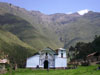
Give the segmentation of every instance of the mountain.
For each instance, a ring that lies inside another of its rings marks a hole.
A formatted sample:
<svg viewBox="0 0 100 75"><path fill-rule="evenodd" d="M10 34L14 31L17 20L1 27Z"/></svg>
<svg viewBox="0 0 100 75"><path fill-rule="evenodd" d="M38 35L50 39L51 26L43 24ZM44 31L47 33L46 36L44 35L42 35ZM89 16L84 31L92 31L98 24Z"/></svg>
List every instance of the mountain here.
<svg viewBox="0 0 100 75"><path fill-rule="evenodd" d="M82 41L80 42L90 42L94 39L95 35L100 35L100 20L99 22L100 18L100 13L98 12L96 12L85 10L84 15L81 15L78 13L77 12L72 14L56 13L56 14L49 15L48 14L49 19L48 18L45 20L49 20L47 21L44 21L45 24L48 24L49 28L53 29L55 33L59 36L60 41L63 42L65 48L69 48L72 44L73 46L77 43L76 42ZM80 11L80 12L84 12L82 11L84 10Z"/></svg>
<svg viewBox="0 0 100 75"><path fill-rule="evenodd" d="M6 58L10 60L10 63L15 64L16 63L19 67L20 65L20 67L24 65L27 57L29 57L33 55L33 53L38 52L36 50L27 44L23 42L17 37L15 37L17 36L7 31L0 28L0 59L2 59Z"/></svg>
<svg viewBox="0 0 100 75"><path fill-rule="evenodd" d="M81 41L85 42L89 42L92 41L95 35L100 35L100 14L99 12L95 12L87 10L83 10L70 14L61 13L57 13L49 15L44 14L38 11L27 11L26 9L15 6L11 4L5 3L0 3L0 14L3 15L9 14L14 16L19 17L24 20L25 20L25 22L21 24L21 22L19 25L18 21L16 25L13 22L13 25L17 26L19 26L13 30L13 28L10 30L7 29L9 29L8 27L11 27L11 23L7 28L2 26L5 30L6 29L15 35L21 40L24 42L37 49L41 49L47 46L50 46L52 48L62 47L69 48L69 46L77 44L75 43Z"/></svg>
<svg viewBox="0 0 100 75"><path fill-rule="evenodd" d="M53 31L52 31L48 28L43 26L43 25L38 21L42 19L39 19L36 15L34 16L32 12L30 12L22 8L17 7L12 5L13 4L1 3L0 4L0 25L3 29L7 30L17 36L19 39L28 44L37 50L39 50L48 46L54 48L54 49L62 46L62 43L57 39L57 35L54 34ZM33 13L35 14L39 15L38 12Z"/></svg>
<svg viewBox="0 0 100 75"><path fill-rule="evenodd" d="M74 45L76 40L76 42L79 41L86 42L90 42L94 39L95 35L100 35L100 21L99 23L100 17L100 13L95 12L91 12L90 10L90 12L77 19L77 20L68 24L65 24L67 25L63 28L62 32L63 30L68 33L63 34L66 35L66 39L68 40L72 40L70 41L64 45L66 46L64 47L69 47L67 46L71 44L69 43L74 43Z"/></svg>

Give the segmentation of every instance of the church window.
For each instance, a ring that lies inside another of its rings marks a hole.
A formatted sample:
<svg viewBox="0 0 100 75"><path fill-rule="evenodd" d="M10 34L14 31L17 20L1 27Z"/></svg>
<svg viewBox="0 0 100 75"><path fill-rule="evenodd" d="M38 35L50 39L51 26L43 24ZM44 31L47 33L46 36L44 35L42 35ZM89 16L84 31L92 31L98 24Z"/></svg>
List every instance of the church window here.
<svg viewBox="0 0 100 75"><path fill-rule="evenodd" d="M61 58L63 58L63 53L61 53Z"/></svg>
<svg viewBox="0 0 100 75"><path fill-rule="evenodd" d="M63 58L63 50L61 50L61 58Z"/></svg>
<svg viewBox="0 0 100 75"><path fill-rule="evenodd" d="M48 55L46 52L46 57Z"/></svg>

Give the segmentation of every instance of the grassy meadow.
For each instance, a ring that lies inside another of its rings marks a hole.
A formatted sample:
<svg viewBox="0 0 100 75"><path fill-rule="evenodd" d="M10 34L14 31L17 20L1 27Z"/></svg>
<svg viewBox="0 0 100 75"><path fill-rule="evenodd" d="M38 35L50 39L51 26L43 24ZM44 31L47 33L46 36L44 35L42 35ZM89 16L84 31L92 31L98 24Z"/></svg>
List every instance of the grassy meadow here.
<svg viewBox="0 0 100 75"><path fill-rule="evenodd" d="M97 70L97 66L88 66L86 67L80 66L76 69L68 69L64 70L60 69L50 69L49 71L45 70L39 70L41 69L36 70L32 69L19 69L15 71L14 71L11 73L3 74L6 75L100 75L100 70Z"/></svg>

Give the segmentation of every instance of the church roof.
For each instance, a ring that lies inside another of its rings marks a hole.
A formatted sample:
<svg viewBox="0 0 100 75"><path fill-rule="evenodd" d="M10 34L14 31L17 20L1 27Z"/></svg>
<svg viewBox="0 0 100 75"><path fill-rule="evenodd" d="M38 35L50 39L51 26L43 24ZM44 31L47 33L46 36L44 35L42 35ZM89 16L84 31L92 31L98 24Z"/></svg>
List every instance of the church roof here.
<svg viewBox="0 0 100 75"><path fill-rule="evenodd" d="M53 52L51 53L56 54L56 51L55 51L49 47L43 49L39 52Z"/></svg>
<svg viewBox="0 0 100 75"><path fill-rule="evenodd" d="M39 55L40 53L44 53L48 52L54 54L54 55L58 55L58 51L61 50L67 50L63 48L59 48L55 50L51 49L53 48L47 47L38 52L33 55Z"/></svg>
<svg viewBox="0 0 100 75"><path fill-rule="evenodd" d="M58 49L61 50L65 50L67 49L61 48Z"/></svg>
<svg viewBox="0 0 100 75"><path fill-rule="evenodd" d="M99 56L100 54L99 52L95 52L93 53L92 53L88 55L87 56L87 57L94 56Z"/></svg>
<svg viewBox="0 0 100 75"><path fill-rule="evenodd" d="M8 60L6 59L0 59L0 63L4 64L8 62Z"/></svg>

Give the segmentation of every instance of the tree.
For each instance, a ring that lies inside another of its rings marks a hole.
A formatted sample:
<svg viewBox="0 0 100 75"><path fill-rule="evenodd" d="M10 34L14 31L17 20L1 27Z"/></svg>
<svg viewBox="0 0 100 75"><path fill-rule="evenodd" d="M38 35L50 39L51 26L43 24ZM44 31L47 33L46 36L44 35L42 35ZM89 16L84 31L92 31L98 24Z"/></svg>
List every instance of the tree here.
<svg viewBox="0 0 100 75"><path fill-rule="evenodd" d="M71 53L70 57L73 56L75 57L72 59L86 59L86 57L88 54L98 51L96 52L100 52L100 36L98 36L96 35L93 41L88 43L80 42L79 42L74 46L76 47L72 47L72 45L69 49L69 51L70 49L69 54ZM73 51L74 49L74 53L70 52L72 50Z"/></svg>

